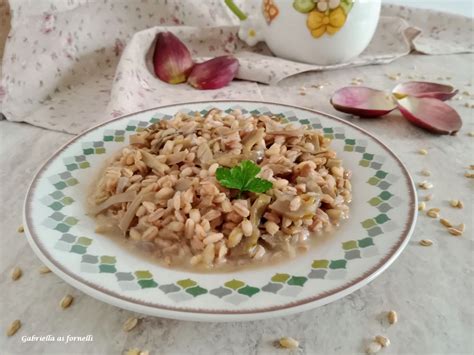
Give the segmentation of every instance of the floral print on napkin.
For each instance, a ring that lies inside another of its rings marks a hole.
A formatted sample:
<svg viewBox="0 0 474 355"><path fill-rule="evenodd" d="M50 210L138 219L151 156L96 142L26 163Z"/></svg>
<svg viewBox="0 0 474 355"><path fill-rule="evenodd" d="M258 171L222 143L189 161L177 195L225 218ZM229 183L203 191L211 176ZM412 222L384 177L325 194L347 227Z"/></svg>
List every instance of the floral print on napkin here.
<svg viewBox="0 0 474 355"><path fill-rule="evenodd" d="M366 51L352 62L331 66L317 66L294 62L274 57L263 43L251 48L238 39L238 21L221 0L130 0L126 1L108 0L51 0L37 1L9 0L13 16L12 27L4 52L0 90L0 110L9 120L26 122L45 128L71 133L78 133L91 126L117 116L152 107L175 102L220 99L262 99L260 83L275 85L284 78L312 70L325 70L353 66L387 63L407 54L413 49L429 54L473 52L472 27L468 19L459 16L392 6L383 7L381 20L376 34ZM150 67L150 55L155 33L165 30L173 31L186 43L199 60L225 53L234 53L240 60L239 80L232 82L230 86L216 91L197 91L186 85L170 86L156 79ZM249 1L240 0L239 6L249 12Z"/></svg>

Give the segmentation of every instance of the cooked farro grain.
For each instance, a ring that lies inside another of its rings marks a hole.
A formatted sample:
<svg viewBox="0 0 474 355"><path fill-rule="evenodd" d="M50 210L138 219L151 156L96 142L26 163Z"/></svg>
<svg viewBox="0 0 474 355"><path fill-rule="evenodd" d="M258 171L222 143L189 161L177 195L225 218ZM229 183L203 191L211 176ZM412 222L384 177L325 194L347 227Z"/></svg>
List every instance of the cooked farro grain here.
<svg viewBox="0 0 474 355"><path fill-rule="evenodd" d="M133 348L128 350L123 354L126 355L149 355L149 351L143 351L137 348Z"/></svg>
<svg viewBox="0 0 474 355"><path fill-rule="evenodd" d="M253 228L252 224L248 219L244 219L241 223L241 226L243 233L246 237L250 237L252 234Z"/></svg>
<svg viewBox="0 0 474 355"><path fill-rule="evenodd" d="M308 250L310 232L316 234L331 230L347 217L351 198L350 172L345 169L330 147L330 141L317 131L282 122L278 117L245 115L238 111L227 113L214 109L203 116L178 113L173 119L161 121L130 137L130 145L122 149L106 167L91 196L91 213L97 215L99 232L121 232L131 245L168 264L209 268L224 265L241 265L243 260L269 260L278 255L294 256L297 250ZM262 169L258 177L271 181L274 187L262 194L246 192L240 196L238 191L221 186L214 175L219 167L234 167L244 160L251 160Z"/></svg>
<svg viewBox="0 0 474 355"><path fill-rule="evenodd" d="M431 172L427 169L425 168L421 170L421 174L424 176L431 176Z"/></svg>

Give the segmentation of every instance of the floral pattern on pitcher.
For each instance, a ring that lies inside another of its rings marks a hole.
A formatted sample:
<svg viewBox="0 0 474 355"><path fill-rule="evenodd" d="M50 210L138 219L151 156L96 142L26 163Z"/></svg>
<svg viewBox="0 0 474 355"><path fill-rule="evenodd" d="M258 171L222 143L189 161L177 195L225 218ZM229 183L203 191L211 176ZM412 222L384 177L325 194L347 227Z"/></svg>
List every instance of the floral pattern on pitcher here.
<svg viewBox="0 0 474 355"><path fill-rule="evenodd" d="M354 0L294 0L293 5L295 10L304 14L307 14L306 24L311 34L314 38L320 38L325 34L332 35L338 32L345 24L347 17L353 6Z"/></svg>
<svg viewBox="0 0 474 355"><path fill-rule="evenodd" d="M271 0L263 0L263 14L268 25L269 24L279 15L279 10L275 3Z"/></svg>

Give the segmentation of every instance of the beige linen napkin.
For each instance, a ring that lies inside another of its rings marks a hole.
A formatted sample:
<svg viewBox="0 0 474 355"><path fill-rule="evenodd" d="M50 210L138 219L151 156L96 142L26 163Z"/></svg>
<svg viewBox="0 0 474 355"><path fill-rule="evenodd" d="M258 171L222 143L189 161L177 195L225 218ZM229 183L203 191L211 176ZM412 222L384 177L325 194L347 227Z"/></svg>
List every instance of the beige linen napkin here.
<svg viewBox="0 0 474 355"><path fill-rule="evenodd" d="M2 82L0 89L1 110L9 120L26 122L46 128L77 134L90 126L117 116L156 106L177 102L220 99L261 99L260 87L256 82L272 85L289 76L313 70L325 70L364 65L388 63L415 50L428 54L473 52L471 20L463 17L430 11L384 5L378 29L370 45L362 55L348 63L331 66L314 66L273 57L264 44L250 48L237 38L238 21L220 0L116 1L56 1L11 0L11 7L13 12L12 31L5 47ZM169 85L157 80L151 68L150 54L155 36L159 31L173 31L187 44L196 58L201 59L226 53L235 53L241 64L237 80L227 87L219 90L203 91L195 90L186 85ZM249 3L240 0L243 9ZM267 95L271 87L265 89Z"/></svg>

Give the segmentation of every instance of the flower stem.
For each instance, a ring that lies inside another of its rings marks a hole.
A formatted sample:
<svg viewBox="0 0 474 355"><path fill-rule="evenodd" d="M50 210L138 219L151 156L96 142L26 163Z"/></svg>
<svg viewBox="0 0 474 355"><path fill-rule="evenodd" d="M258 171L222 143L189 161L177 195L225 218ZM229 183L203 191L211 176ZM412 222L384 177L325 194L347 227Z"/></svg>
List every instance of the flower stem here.
<svg viewBox="0 0 474 355"><path fill-rule="evenodd" d="M235 4L233 0L224 0L225 3L234 14L242 21L246 20L247 19L247 15L241 11L237 5Z"/></svg>

